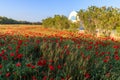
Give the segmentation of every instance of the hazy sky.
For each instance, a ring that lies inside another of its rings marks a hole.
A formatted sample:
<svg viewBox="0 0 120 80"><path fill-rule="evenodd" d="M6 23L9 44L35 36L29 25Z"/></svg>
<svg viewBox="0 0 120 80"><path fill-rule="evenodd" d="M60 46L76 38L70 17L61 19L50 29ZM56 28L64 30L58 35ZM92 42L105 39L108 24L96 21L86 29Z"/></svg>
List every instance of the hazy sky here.
<svg viewBox="0 0 120 80"><path fill-rule="evenodd" d="M45 18L47 17L51 17L55 15L56 14L58 14L68 16L70 12L74 10L79 11L80 9L84 9L88 8L88 6L94 5L99 7L102 6L111 6L115 7L120 8L120 0L0 0L0 16L5 16L9 18L12 18L17 20L21 20L34 21L32 22L36 21L40 21Z"/></svg>

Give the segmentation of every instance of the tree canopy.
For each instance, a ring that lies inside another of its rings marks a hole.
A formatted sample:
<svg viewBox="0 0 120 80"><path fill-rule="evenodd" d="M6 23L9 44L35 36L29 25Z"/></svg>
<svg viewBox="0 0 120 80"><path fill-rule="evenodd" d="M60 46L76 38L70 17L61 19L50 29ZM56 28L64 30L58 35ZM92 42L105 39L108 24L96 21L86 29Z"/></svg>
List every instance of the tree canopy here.
<svg viewBox="0 0 120 80"><path fill-rule="evenodd" d="M43 23L44 27L47 27L59 29L75 29L79 27L79 23L73 23L69 20L68 19L66 16L62 15L56 15L52 18L53 17L49 17L47 18L42 20L42 25Z"/></svg>
<svg viewBox="0 0 120 80"><path fill-rule="evenodd" d="M120 10L119 8L107 7L104 6L102 7L90 6L92 7L88 7L85 11L84 9L79 10L78 15L80 19L80 20L82 23L86 31L87 30L89 32L93 32L97 29L101 29L106 31L116 29L118 27L120 27Z"/></svg>

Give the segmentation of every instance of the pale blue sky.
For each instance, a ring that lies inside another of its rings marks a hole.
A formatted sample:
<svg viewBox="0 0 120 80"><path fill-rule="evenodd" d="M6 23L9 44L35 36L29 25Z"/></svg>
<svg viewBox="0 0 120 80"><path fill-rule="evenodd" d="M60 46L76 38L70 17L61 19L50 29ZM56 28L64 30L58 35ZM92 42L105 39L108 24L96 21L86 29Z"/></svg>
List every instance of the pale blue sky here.
<svg viewBox="0 0 120 80"><path fill-rule="evenodd" d="M24 20L36 22L34 21L40 21L45 18L47 17L51 17L55 15L56 14L58 14L68 16L71 11L74 10L79 11L80 9L84 9L88 8L88 6L94 5L99 7L102 6L111 6L115 7L120 8L120 0L0 0L0 16L5 16L9 18L12 18L18 20Z"/></svg>

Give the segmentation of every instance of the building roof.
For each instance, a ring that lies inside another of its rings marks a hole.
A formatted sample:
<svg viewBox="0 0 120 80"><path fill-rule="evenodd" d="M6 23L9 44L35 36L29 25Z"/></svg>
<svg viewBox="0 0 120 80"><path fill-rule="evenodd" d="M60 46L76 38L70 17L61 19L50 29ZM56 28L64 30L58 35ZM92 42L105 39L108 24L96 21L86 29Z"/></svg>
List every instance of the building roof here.
<svg viewBox="0 0 120 80"><path fill-rule="evenodd" d="M77 20L77 14L79 14L75 11L72 11L69 16L68 19L72 21L72 22L76 22Z"/></svg>

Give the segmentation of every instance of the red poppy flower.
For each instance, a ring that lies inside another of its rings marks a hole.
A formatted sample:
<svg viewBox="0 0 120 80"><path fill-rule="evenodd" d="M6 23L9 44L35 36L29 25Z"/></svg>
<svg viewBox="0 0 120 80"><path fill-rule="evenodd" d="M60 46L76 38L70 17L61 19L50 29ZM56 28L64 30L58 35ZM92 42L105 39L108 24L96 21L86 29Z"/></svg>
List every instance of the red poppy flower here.
<svg viewBox="0 0 120 80"><path fill-rule="evenodd" d="M7 72L5 76L7 77L11 76L10 75L9 71L8 74Z"/></svg>
<svg viewBox="0 0 120 80"><path fill-rule="evenodd" d="M42 80L47 80L47 76L44 76Z"/></svg>
<svg viewBox="0 0 120 80"><path fill-rule="evenodd" d="M21 59L23 56L23 54L17 54L16 58L19 59Z"/></svg>
<svg viewBox="0 0 120 80"><path fill-rule="evenodd" d="M58 65L57 68L60 69L61 69L61 65Z"/></svg>
<svg viewBox="0 0 120 80"><path fill-rule="evenodd" d="M2 64L0 64L0 70L2 68Z"/></svg>
<svg viewBox="0 0 120 80"><path fill-rule="evenodd" d="M22 66L21 65L21 63L19 62L15 65L18 67Z"/></svg>
<svg viewBox="0 0 120 80"><path fill-rule="evenodd" d="M37 64L39 66L45 66L46 64L46 60L39 60Z"/></svg>
<svg viewBox="0 0 120 80"><path fill-rule="evenodd" d="M36 80L38 79L34 76L32 76L32 80Z"/></svg>
<svg viewBox="0 0 120 80"><path fill-rule="evenodd" d="M20 50L16 49L16 53L20 52L18 51Z"/></svg>
<svg viewBox="0 0 120 80"><path fill-rule="evenodd" d="M3 56L2 57L3 60L8 60L7 56L5 55Z"/></svg>
<svg viewBox="0 0 120 80"><path fill-rule="evenodd" d="M39 44L40 42L40 40L36 40L36 43Z"/></svg>
<svg viewBox="0 0 120 80"><path fill-rule="evenodd" d="M10 53L10 56L13 57L14 57L15 54L14 53Z"/></svg>
<svg viewBox="0 0 120 80"><path fill-rule="evenodd" d="M61 78L61 80L65 80L65 78Z"/></svg>
<svg viewBox="0 0 120 80"><path fill-rule="evenodd" d="M30 63L25 65L28 67L31 67L33 65Z"/></svg>
<svg viewBox="0 0 120 80"><path fill-rule="evenodd" d="M88 78L86 79L90 78L90 74L89 73L85 73L85 78Z"/></svg>
<svg viewBox="0 0 120 80"><path fill-rule="evenodd" d="M4 54L5 52L5 50L2 50L1 54Z"/></svg>
<svg viewBox="0 0 120 80"><path fill-rule="evenodd" d="M7 47L9 48L7 49L12 50L12 47L10 46Z"/></svg>
<svg viewBox="0 0 120 80"><path fill-rule="evenodd" d="M119 56L117 55L115 55L114 58L115 60L119 60Z"/></svg>
<svg viewBox="0 0 120 80"><path fill-rule="evenodd" d="M104 59L103 62L106 63L110 60L107 59Z"/></svg>
<svg viewBox="0 0 120 80"><path fill-rule="evenodd" d="M49 69L53 71L54 70L54 66L50 65L49 64Z"/></svg>
<svg viewBox="0 0 120 80"><path fill-rule="evenodd" d="M23 40L22 42L22 40L18 40L18 45L22 45Z"/></svg>
<svg viewBox="0 0 120 80"><path fill-rule="evenodd" d="M120 47L118 45L114 45L113 47L114 49L118 49Z"/></svg>
<svg viewBox="0 0 120 80"><path fill-rule="evenodd" d="M33 65L30 67L33 69L35 69L35 66Z"/></svg>

